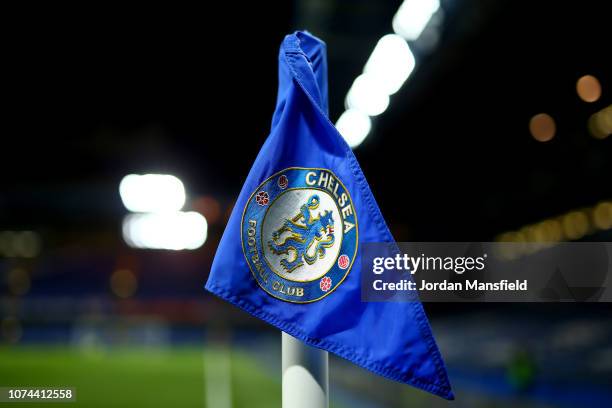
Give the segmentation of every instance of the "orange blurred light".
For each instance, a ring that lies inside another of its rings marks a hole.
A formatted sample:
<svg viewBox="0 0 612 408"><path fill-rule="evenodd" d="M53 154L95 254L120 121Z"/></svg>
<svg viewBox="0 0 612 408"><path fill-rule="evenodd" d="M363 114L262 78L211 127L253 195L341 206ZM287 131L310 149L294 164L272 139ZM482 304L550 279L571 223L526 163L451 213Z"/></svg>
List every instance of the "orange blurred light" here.
<svg viewBox="0 0 612 408"><path fill-rule="evenodd" d="M137 278L131 270L127 269L118 269L111 275L110 282L111 289L115 295L121 298L127 298L132 296L136 291L138 285Z"/></svg>
<svg viewBox="0 0 612 408"><path fill-rule="evenodd" d="M211 225L219 221L221 214L221 207L219 203L215 198L208 196L196 198L192 203L192 208L196 211L202 214Z"/></svg>
<svg viewBox="0 0 612 408"><path fill-rule="evenodd" d="M612 132L612 105L611 105L595 113L589 118L588 123L588 128L592 136L598 139L604 139L608 137Z"/></svg>
<svg viewBox="0 0 612 408"><path fill-rule="evenodd" d="M537 141L544 142L550 141L555 135L556 131L556 127L554 119L549 115L545 113L541 113L532 117L529 123L529 129L532 135Z"/></svg>
<svg viewBox="0 0 612 408"><path fill-rule="evenodd" d="M576 84L576 90L578 95L583 101L591 103L596 101L600 98L601 94L601 86L597 78L591 75L585 75L578 80Z"/></svg>
<svg viewBox="0 0 612 408"><path fill-rule="evenodd" d="M587 216L584 212L580 211L572 211L562 217L561 221L564 234L570 240L577 240L582 238L588 233L589 229L589 221Z"/></svg>
<svg viewBox="0 0 612 408"><path fill-rule="evenodd" d="M612 202L601 202L594 208L592 216L593 216L593 221L596 227L602 230L606 230L612 228Z"/></svg>

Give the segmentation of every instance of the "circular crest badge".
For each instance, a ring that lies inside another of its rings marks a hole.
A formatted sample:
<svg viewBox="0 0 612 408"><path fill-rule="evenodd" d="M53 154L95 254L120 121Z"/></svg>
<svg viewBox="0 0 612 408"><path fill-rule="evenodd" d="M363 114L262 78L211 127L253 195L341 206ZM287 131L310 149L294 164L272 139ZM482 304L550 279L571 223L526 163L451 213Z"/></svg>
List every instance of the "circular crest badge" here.
<svg viewBox="0 0 612 408"><path fill-rule="evenodd" d="M278 299L296 303L306 303L319 300L333 292L344 280L350 271L356 256L358 241L358 228L355 210L349 192L331 170L312 168L288 168L266 179L253 193L246 204L243 215L241 236L244 255L254 277L261 288Z"/></svg>

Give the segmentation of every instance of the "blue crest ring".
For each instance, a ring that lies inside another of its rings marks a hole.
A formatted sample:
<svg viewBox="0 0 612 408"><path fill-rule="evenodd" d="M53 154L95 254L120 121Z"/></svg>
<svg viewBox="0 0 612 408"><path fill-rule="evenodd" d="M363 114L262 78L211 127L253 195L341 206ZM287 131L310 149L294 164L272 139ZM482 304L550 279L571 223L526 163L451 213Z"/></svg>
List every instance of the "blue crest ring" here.
<svg viewBox="0 0 612 408"><path fill-rule="evenodd" d="M250 196L244 209L241 225L241 237L243 252L255 281L268 294L278 299L294 303L308 303L320 300L334 292L346 278L351 270L357 255L358 239L358 228L356 211L349 192L339 178L330 169L291 167L275 173L260 184ZM277 231L290 232L281 238L270 234L268 223L282 227ZM287 211L299 209L301 204L302 217L299 211L292 218ZM284 246L278 257L280 245L276 245L279 241ZM276 266L269 260L274 254ZM301 198L300 202L294 201L295 196ZM315 250L312 254L313 243ZM264 230L268 233L265 237Z"/></svg>

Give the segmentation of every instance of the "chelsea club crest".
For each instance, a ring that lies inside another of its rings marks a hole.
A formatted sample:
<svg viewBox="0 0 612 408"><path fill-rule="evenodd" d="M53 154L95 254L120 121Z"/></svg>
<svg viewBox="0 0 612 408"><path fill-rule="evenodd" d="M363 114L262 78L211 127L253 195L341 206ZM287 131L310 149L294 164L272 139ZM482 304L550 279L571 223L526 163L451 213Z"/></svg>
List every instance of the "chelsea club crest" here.
<svg viewBox="0 0 612 408"><path fill-rule="evenodd" d="M330 170L313 168L287 168L266 179L252 194L244 209L241 235L244 254L254 277L261 288L274 297L290 302L305 303L319 300L333 292L344 280L350 271L356 256L358 243L358 228L355 209L348 191L337 176Z"/></svg>

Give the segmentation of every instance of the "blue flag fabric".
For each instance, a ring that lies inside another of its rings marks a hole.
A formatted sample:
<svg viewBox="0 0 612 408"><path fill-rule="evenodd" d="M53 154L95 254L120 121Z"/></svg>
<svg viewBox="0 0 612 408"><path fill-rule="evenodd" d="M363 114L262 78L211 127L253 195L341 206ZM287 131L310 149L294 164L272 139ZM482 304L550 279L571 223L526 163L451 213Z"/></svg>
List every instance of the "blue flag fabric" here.
<svg viewBox="0 0 612 408"><path fill-rule="evenodd" d="M297 32L285 37L279 52L279 90L271 130L244 184L217 250L206 286L207 290L310 345L326 350L387 378L409 384L448 399L453 398L445 367L434 340L421 303L361 302L360 278L361 270L359 245L366 242L394 242L361 170L351 150L328 118L326 51L325 43L305 32Z"/></svg>

